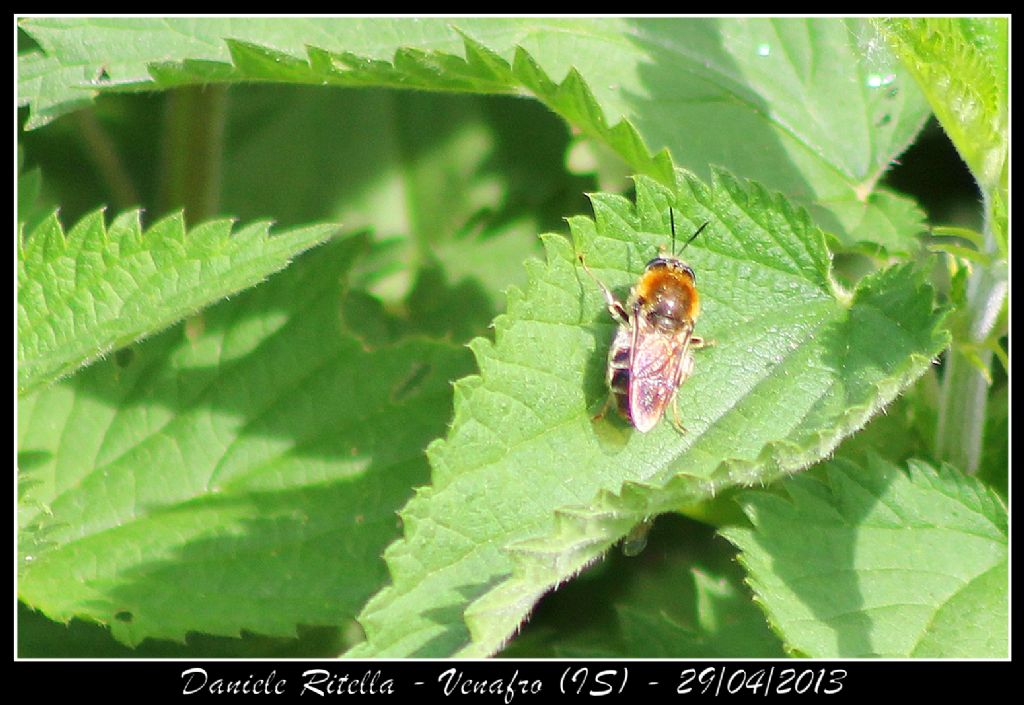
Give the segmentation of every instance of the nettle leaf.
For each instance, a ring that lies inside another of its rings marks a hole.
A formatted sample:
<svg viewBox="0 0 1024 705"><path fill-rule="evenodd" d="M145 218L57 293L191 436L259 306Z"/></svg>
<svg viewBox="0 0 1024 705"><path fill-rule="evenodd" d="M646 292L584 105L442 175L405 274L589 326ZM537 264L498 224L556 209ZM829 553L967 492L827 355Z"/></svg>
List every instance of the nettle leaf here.
<svg viewBox="0 0 1024 705"><path fill-rule="evenodd" d="M1004 167L1008 156L1008 21L1007 17L973 18L887 18L879 24L895 46L897 54L921 87L946 132L983 188L988 190L1000 182L1006 187Z"/></svg>
<svg viewBox="0 0 1024 705"><path fill-rule="evenodd" d="M20 232L34 229L53 212L55 204L43 202L40 196L42 189L42 173L40 169L36 168L24 171L19 163L19 168L17 188L17 214Z"/></svg>
<svg viewBox="0 0 1024 705"><path fill-rule="evenodd" d="M637 181L637 204L601 193L592 197L597 222L581 217L569 220L576 246L557 236L546 236L547 263L529 262L530 284L525 293L511 289L507 314L495 319L496 342L472 342L481 373L456 384L455 420L447 438L429 447L433 482L401 511L406 535L385 553L394 583L371 600L360 617L369 639L350 655L399 656L481 655L493 653L516 629L539 596L579 571L646 517L710 497L731 486L768 482L818 461L925 370L948 342L930 287L910 267L894 267L866 278L852 295L839 290L831 278L823 234L782 198L719 173L711 189L681 172L675 193L642 176ZM699 353L696 372L678 393L686 435L664 422L645 435L612 418L592 420L607 394L603 383L606 352L615 330L597 286L577 267L576 251L585 252L592 269L623 297L650 257L667 243L670 204L681 232L710 220L709 229L685 252L696 273L705 306L696 331L718 344Z"/></svg>
<svg viewBox="0 0 1024 705"><path fill-rule="evenodd" d="M368 69L383 72L399 47L419 45L452 55L461 50L462 40L450 20L323 18L23 18L18 26L35 40L41 48L19 56L19 104L32 106L26 129L42 126L56 117L86 104L101 91L150 90L162 86L261 79L297 83L322 83L322 67L311 67L310 57L323 57L325 51L348 52ZM467 20L499 33L497 40L506 44L532 24L529 20ZM351 79L351 85L382 84L383 80L366 80L366 72ZM416 83L409 76L399 80L411 86Z"/></svg>
<svg viewBox="0 0 1024 705"><path fill-rule="evenodd" d="M394 513L429 475L423 447L444 430L451 403L450 380L470 371L470 353L462 347L412 337L372 350L346 330L341 319L343 280L361 243L349 238L317 249L265 284L204 312L202 328L179 326L19 401L19 599L57 621L78 617L109 625L116 639L133 645L148 637L181 640L190 630L235 637L241 630L274 636L294 636L297 625L349 625L358 609L387 578L380 552L400 534Z"/></svg>
<svg viewBox="0 0 1024 705"><path fill-rule="evenodd" d="M542 250L536 234L564 226L563 216L586 208L585 192L594 190L592 178L567 175L562 164L570 136L566 125L538 102L519 99L386 90L319 90L306 86L291 87L252 85L233 89L226 133L236 135L226 146L223 201L225 209L245 220L271 215L280 223L301 224L313 221L343 222L349 230L371 229L381 246L360 265L373 292L389 303L406 296L412 277L445 276L450 282L486 296L490 308L474 334L483 329L505 303L501 292L511 283L524 285L527 277L518 263ZM438 303L434 298L416 296L408 301ZM442 273L431 255L443 262Z"/></svg>
<svg viewBox="0 0 1024 705"><path fill-rule="evenodd" d="M612 550L592 570L545 596L521 634L501 653L501 657L614 658L776 658L784 656L780 640L770 630L764 615L751 598L732 545L716 536L710 526L669 513L657 519L641 554L627 557L624 551Z"/></svg>
<svg viewBox="0 0 1024 705"><path fill-rule="evenodd" d="M909 461L909 472L876 457L863 466L838 459L827 466L827 483L804 475L783 484L789 500L766 492L745 493L741 501L754 529L729 528L723 533L742 550L740 560L749 573L749 581L776 631L794 653L819 658L867 657L1000 658L1008 657L1008 512L994 491L946 465L937 470L920 461Z"/></svg>
<svg viewBox="0 0 1024 705"><path fill-rule="evenodd" d="M876 186L880 177L917 134L931 111L923 96L867 20L827 18L712 18L640 19L620 18L252 19L137 19L130 22L79 19L37 18L19 23L44 50L20 59L19 95L32 106L29 129L81 104L82 96L100 91L222 82L263 81L356 86L372 85L460 92L531 94L586 135L611 147L633 170L672 185L674 162L707 177L712 163L765 183L811 210L818 223L839 236L845 246L867 241L896 253L909 251L923 226L924 214L911 201Z"/></svg>
<svg viewBox="0 0 1024 705"><path fill-rule="evenodd" d="M107 227L102 208L85 217L66 233L55 212L26 236L18 237L18 392L28 392L137 339L160 330L211 303L253 285L286 266L295 255L328 239L338 228L326 223L292 230L269 237L269 222L255 223L234 231L232 220L211 221L187 231L181 213L164 218L143 231L138 210L122 213Z"/></svg>

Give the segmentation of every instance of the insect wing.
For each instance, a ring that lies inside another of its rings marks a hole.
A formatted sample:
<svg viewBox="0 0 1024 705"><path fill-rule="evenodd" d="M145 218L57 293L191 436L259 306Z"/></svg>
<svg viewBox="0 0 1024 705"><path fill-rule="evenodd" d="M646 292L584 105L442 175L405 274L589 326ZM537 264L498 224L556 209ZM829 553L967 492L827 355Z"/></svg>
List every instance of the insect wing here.
<svg viewBox="0 0 1024 705"><path fill-rule="evenodd" d="M657 330L634 311L634 338L631 350L629 400L630 417L633 424L639 431L646 432L657 424L673 394L682 382L683 362L691 339L692 326L672 335Z"/></svg>

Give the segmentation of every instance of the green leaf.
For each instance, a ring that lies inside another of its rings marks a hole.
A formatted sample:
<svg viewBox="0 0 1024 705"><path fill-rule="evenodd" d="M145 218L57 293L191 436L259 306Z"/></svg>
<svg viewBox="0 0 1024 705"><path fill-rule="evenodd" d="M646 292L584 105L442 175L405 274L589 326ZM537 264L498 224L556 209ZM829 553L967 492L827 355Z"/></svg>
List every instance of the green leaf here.
<svg viewBox="0 0 1024 705"><path fill-rule="evenodd" d="M978 182L984 205L983 245L979 264L966 279L966 302L959 314L962 334L956 338L968 346L954 349L946 361L936 441L936 455L971 474L978 470L985 424L991 354L972 347L988 338L996 315L1007 295L1006 262L992 259L1006 256L1009 124L1008 93L1009 17L966 18L902 18L878 21L880 26L930 102L941 125Z"/></svg>
<svg viewBox="0 0 1024 705"><path fill-rule="evenodd" d="M53 212L53 205L41 203L40 194L42 187L42 172L37 168L24 171L19 164L17 192L17 215L20 233L36 228L47 217Z"/></svg>
<svg viewBox="0 0 1024 705"><path fill-rule="evenodd" d="M518 263L541 250L536 233L564 226L563 216L587 206L583 193L594 190L592 179L565 175L561 160L569 138L567 126L538 102L502 97L457 96L378 89L321 91L312 87L241 86L232 90L227 132L238 136L225 146L224 209L244 219L273 216L279 223L298 224L314 220L344 222L349 230L370 229L376 240L390 244L373 252L360 269L368 274L363 283L390 304L407 294L416 276L431 276L439 259L453 285L476 288L490 300L489 322L503 304L502 290L510 284L525 284L525 274Z"/></svg>
<svg viewBox="0 0 1024 705"><path fill-rule="evenodd" d="M622 551L612 550L601 563L543 599L520 634L500 656L524 658L548 657L569 658L591 657L620 658L777 658L784 655L778 638L772 634L760 609L753 603L749 590L743 583L734 548L727 542L714 536L712 528L674 515L665 515L657 520L645 548L637 557L627 557Z"/></svg>
<svg viewBox="0 0 1024 705"><path fill-rule="evenodd" d="M917 247L914 236L926 230L925 213L918 204L910 199L882 188L878 188L863 201L836 201L825 205L844 225L835 232L849 234L829 243L834 250L862 251L874 254L881 248L881 255L906 255L915 251ZM817 214L820 208L811 203L810 209ZM822 216L823 225L828 222L827 216Z"/></svg>
<svg viewBox="0 0 1024 705"><path fill-rule="evenodd" d="M55 212L25 237L18 238L18 392L24 394L129 343L160 330L211 303L253 285L286 266L293 256L327 239L338 228L330 223L299 228L269 237L269 223L255 223L233 232L231 220L211 221L187 232L181 214L168 217L142 231L139 210L123 213L107 227L102 208L84 218L66 234Z"/></svg>
<svg viewBox="0 0 1024 705"><path fill-rule="evenodd" d="M446 440L431 445L432 483L402 510L405 538L386 551L394 584L373 598L360 616L369 640L351 655L398 656L480 655L496 652L542 593L578 572L645 517L708 498L734 485L767 482L819 460L920 374L949 340L933 307L933 291L909 267L896 267L866 278L852 295L838 290L831 280L823 234L782 198L719 173L712 189L681 173L675 193L644 177L637 180L637 207L616 196L594 195L596 222L580 217L569 220L578 251L586 253L591 268L621 295L668 237L669 205L674 205L681 232L708 220L713 224L686 252L699 281L705 307L696 332L719 343L698 353L697 370L678 395L687 435L664 423L648 434L636 433L616 419L591 420L606 395L603 381L606 354L614 329L598 288L577 266L575 250L562 237L546 237L547 263L529 262L530 284L526 292L510 290L508 314L495 320L496 343L477 339L472 345L482 374L457 383L455 420Z"/></svg>
<svg viewBox="0 0 1024 705"><path fill-rule="evenodd" d="M68 61L64 52L59 55L49 55L37 49L18 55L18 106L30 105L30 116L25 125L25 130L43 126L59 116L91 105L98 92L81 89L93 78L88 74L92 68L89 64L75 64Z"/></svg>
<svg viewBox="0 0 1024 705"><path fill-rule="evenodd" d="M98 91L220 82L269 81L320 85L385 86L460 92L529 94L537 98L585 134L611 147L633 169L671 186L673 161L707 178L712 163L760 181L812 210L817 221L850 245L865 240L898 252L909 252L924 215L916 206L891 194L872 198L878 180L919 131L930 111L923 97L866 20L828 18L744 19L517 18L353 19L139 19L130 21L42 18L23 20L19 26L38 42L45 55L22 57L18 91L33 109L27 128L37 126ZM87 79L91 72L105 71L103 80Z"/></svg>
<svg viewBox="0 0 1024 705"><path fill-rule="evenodd" d="M69 623L57 623L19 602L17 617L17 654L19 658L132 658L136 659L257 658L331 658L353 640L345 630L339 627L299 627L297 637L269 637L248 633L239 637L216 637L191 631L183 642L151 639L135 646L128 646L114 639L108 627L74 618ZM348 626L358 629L353 621Z"/></svg>
<svg viewBox="0 0 1024 705"><path fill-rule="evenodd" d="M296 625L345 625L386 578L380 551L399 534L394 512L410 497L412 487L428 479L424 445L443 431L451 402L450 380L469 371L470 355L464 348L413 338L371 350L341 326L343 278L362 242L349 238L314 251L265 284L204 312L202 331L180 325L19 401L19 598L58 622L78 617L109 625L116 639L133 645L148 637L181 640L189 630L236 637L241 630L274 636L295 636Z"/></svg>
<svg viewBox="0 0 1024 705"><path fill-rule="evenodd" d="M976 249L949 243L937 243L927 245L926 249L931 252L940 253L944 253L961 258L982 267L987 267L993 264L992 258Z"/></svg>
<svg viewBox="0 0 1024 705"><path fill-rule="evenodd" d="M775 628L793 652L817 658L885 657L1004 658L1008 656L1008 554L1007 511L997 495L977 481L945 465L938 471L920 461L909 462L909 474L878 458L863 466L841 460L828 464L826 483L804 475L783 484L790 501L766 492L746 493L741 501L755 529L728 529L723 533L742 550L741 561L748 571L750 583Z"/></svg>
<svg viewBox="0 0 1024 705"><path fill-rule="evenodd" d="M1009 194L1004 190L996 190L991 195L986 215L998 252L1003 260L1008 260L1008 239L1009 233L1008 210L1006 200Z"/></svg>
<svg viewBox="0 0 1024 705"><path fill-rule="evenodd" d="M403 42L422 44L453 55L463 44L449 20L414 20L331 18L202 18L21 18L18 25L38 43L40 49L19 56L19 104L32 106L26 130L41 126L58 116L86 104L101 91L152 90L159 86L258 79L321 84L322 75L310 71L308 57L324 58L324 51L347 52L362 58L368 72L382 59L391 59ZM515 30L515 22L478 20L483 25L505 30L501 34L508 38ZM366 86L367 80L355 74L349 84Z"/></svg>
<svg viewBox="0 0 1024 705"><path fill-rule="evenodd" d="M897 54L922 89L938 119L985 192L1002 183L1006 187L1004 167L1008 156L1008 17L972 18L928 17L887 19L879 23L895 47Z"/></svg>
<svg viewBox="0 0 1024 705"><path fill-rule="evenodd" d="M878 414L861 430L844 441L836 452L837 456L855 463L864 464L873 456L882 456L887 461L902 464L912 458L930 459L929 455L935 447L932 440L937 414L939 383L934 367L927 371L897 399Z"/></svg>
<svg viewBox="0 0 1024 705"><path fill-rule="evenodd" d="M930 229L930 235L941 238L950 237L956 237L966 240L972 244L976 249L980 249L984 247L984 235L968 228L952 226L938 226Z"/></svg>

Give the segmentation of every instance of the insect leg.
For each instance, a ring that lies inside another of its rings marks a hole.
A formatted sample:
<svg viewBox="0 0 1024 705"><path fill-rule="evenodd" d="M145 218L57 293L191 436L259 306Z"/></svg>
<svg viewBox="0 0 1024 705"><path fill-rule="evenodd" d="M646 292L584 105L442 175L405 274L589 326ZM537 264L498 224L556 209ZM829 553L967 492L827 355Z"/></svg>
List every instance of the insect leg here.
<svg viewBox="0 0 1024 705"><path fill-rule="evenodd" d="M677 394L673 394L672 403L672 410L673 416L672 423L678 432L684 435L688 433L688 432L681 422L679 411L678 409Z"/></svg>
<svg viewBox="0 0 1024 705"><path fill-rule="evenodd" d="M612 393L606 396L605 402L600 410L596 415L592 417L592 421L596 422L602 419L606 414L612 402L613 397Z"/></svg>
<svg viewBox="0 0 1024 705"><path fill-rule="evenodd" d="M699 349L707 347L711 347L717 344L717 340L707 340L699 336L691 336L689 344L690 349Z"/></svg>
<svg viewBox="0 0 1024 705"><path fill-rule="evenodd" d="M609 312L616 321L623 325L629 325L629 317L624 307L614 296L604 283L599 280L589 269L585 263L583 254L579 254L578 258L586 273L596 282L603 292Z"/></svg>
<svg viewBox="0 0 1024 705"><path fill-rule="evenodd" d="M689 348L686 352L679 368L678 377L675 381L675 389L672 398L673 425L680 433L685 434L689 432L681 422L678 406L678 398L679 386L692 374L695 364L695 358L690 352L693 348L694 337L691 337ZM703 339L698 338L700 345L705 345Z"/></svg>

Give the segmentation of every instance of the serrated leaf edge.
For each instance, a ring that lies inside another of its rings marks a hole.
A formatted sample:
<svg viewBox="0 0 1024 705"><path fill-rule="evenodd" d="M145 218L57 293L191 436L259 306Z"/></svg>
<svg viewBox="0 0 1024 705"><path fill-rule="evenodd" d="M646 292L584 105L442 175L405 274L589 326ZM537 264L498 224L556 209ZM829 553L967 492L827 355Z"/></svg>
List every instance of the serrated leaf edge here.
<svg viewBox="0 0 1024 705"><path fill-rule="evenodd" d="M511 575L467 606L464 616L472 640L456 656L481 657L493 655L516 632L529 610L545 591L569 579L596 560L638 522L731 487L759 484L799 471L831 453L843 438L853 433L931 366L932 356L914 354L886 379L876 381L871 399L847 408L832 432L818 431L796 441L783 440L767 444L755 460L723 459L708 478L702 480L679 471L663 484L627 481L617 490L602 489L591 503L554 509L555 527L551 533L504 547L514 563ZM399 513L405 527L404 535L389 546L384 555L390 572L412 549L406 539L414 533L419 509L435 490L433 485L421 489ZM558 238L545 238L545 261L528 260L528 290L539 284L539 273L567 258L568 244ZM455 382L455 412L449 431L466 421L467 400L485 381L479 373ZM393 581L372 598L358 618L369 636L378 625L375 614L399 596ZM432 483L442 471L438 450L447 440L438 438L428 448ZM933 328L933 354L948 346L948 334L941 326L941 316ZM594 219L581 216L575 218L587 231L595 231L602 216L598 199ZM496 344L477 338L469 344L477 359ZM791 205L784 214L813 226L804 209ZM693 188L698 182L680 169L676 189ZM513 317L504 313L493 322L499 337ZM835 287L831 292L841 302L851 304L856 298ZM506 626L500 637L495 637L491 625L498 621ZM521 300L526 294L513 288L509 294ZM634 214L636 203L621 199ZM755 193L762 198L769 192L761 186ZM725 171L716 177L732 179Z"/></svg>
<svg viewBox="0 0 1024 705"><path fill-rule="evenodd" d="M275 272L286 267L296 255L329 239L338 229L337 224L316 224L271 234L272 221L255 221L242 227L235 227L235 219L218 218L187 229L183 212L170 213L143 230L141 223L142 209L133 209L119 214L107 225L105 217L106 207L100 207L87 214L68 229L64 228L56 210L29 234L19 233L17 245L18 263L18 297L20 302L23 288L33 284L33 274L38 268L42 273L60 258L72 258L76 269L80 264L79 256L88 246L87 238L91 228L96 227L103 242L103 266L91 277L95 284L106 282L111 272L117 271L119 262L143 252L157 253L173 242L180 251L189 239L201 246L234 240L234 246L249 245L248 249L238 249L240 256L232 271L245 273L247 285L223 291L225 297L259 283ZM28 365L31 370L42 365L42 372L19 372L18 393L23 395L66 376L119 348L154 334L223 296L201 302L180 314L165 315L147 329L130 335L108 336L85 354L57 365L52 360L60 360L59 347L50 349L45 358L22 358L22 348L18 350L19 366ZM137 282L133 289L122 292L121 311L128 310L146 289L145 282ZM252 247L256 243L283 245L293 239L296 244L283 259L278 255ZM277 260L275 266L253 272L246 271L252 260L272 257ZM75 287L62 289L58 303L67 305L73 292L89 291L89 286L81 290L76 278ZM120 243L114 263L108 260L111 237ZM117 318L107 316L105 327L116 327ZM82 336L74 335L64 345L71 345ZM180 263L206 261L189 257ZM191 254L201 253L197 247ZM41 287L43 280L34 280Z"/></svg>
<svg viewBox="0 0 1024 705"><path fill-rule="evenodd" d="M515 615L520 622L530 607L551 587L550 574L557 574L558 583L565 582L600 558L601 554L620 540L640 521L732 487L761 485L795 473L828 456L844 438L863 427L873 415L893 401L900 392L926 371L931 364L931 357L913 354L894 375L875 383L875 400L848 408L831 434L823 431L811 434L798 442L778 441L766 445L756 460L727 459L720 462L709 478L703 480L679 472L663 485L628 481L616 492L602 490L591 505L565 507L555 510L555 530L546 537L530 539L507 547L515 565L512 578L498 588L470 604L464 615L474 641L459 653L459 657L485 657L497 652L515 633L518 624L501 640L492 639L489 624L502 615Z"/></svg>
<svg viewBox="0 0 1024 705"><path fill-rule="evenodd" d="M1006 517L1007 508L1001 497L991 488L945 463L935 467L920 459L910 458L904 466L892 464L898 471L904 474L906 481L912 484L927 483L931 490L950 496L941 483L950 483L961 493L969 492L971 501L1002 511ZM762 597L759 581L754 577L744 551L730 535L756 533L758 520L741 502L745 513L753 524L753 528L735 527L720 533L738 548L737 560L747 574L742 581L752 590L752 598L764 615L771 631L779 638L786 652L793 657L808 658L816 655L804 652L787 638L785 626L779 622L779 615ZM842 458L841 463L849 469L857 469L862 466ZM869 465L881 462L881 456L871 455ZM830 496L834 496L834 489L829 481L827 485ZM777 499L784 502L794 502L793 497ZM1005 532L1008 527L1003 523L997 526ZM971 504L961 498L957 499L966 505Z"/></svg>

